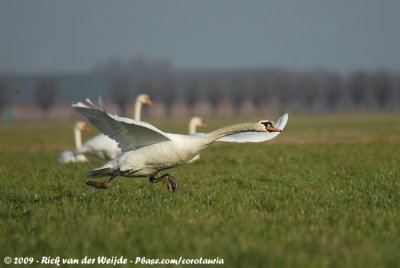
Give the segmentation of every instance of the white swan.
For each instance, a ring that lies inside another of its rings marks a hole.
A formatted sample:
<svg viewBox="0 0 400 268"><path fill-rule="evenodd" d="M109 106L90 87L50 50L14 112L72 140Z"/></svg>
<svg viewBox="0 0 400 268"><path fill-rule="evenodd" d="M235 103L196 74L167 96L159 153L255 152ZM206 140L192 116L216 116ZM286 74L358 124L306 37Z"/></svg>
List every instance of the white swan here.
<svg viewBox="0 0 400 268"><path fill-rule="evenodd" d="M196 133L198 127L202 128L206 127L205 120L204 122L203 118L197 116L193 116L195 117L192 117L189 123L189 134L191 135ZM199 154L194 157L194 158L189 161L191 163L196 161L200 159L200 154Z"/></svg>
<svg viewBox="0 0 400 268"><path fill-rule="evenodd" d="M253 123L245 123L224 127L211 132L200 135L183 135L166 133L147 123L138 121L109 114L105 111L100 99L98 108L89 99L87 104L79 102L73 105L74 109L89 120L89 122L105 134L117 141L123 153L119 156L97 169L90 170L88 174L88 178L93 178L109 176L108 181L101 181L89 180L86 184L98 188L108 188L117 176L134 177L149 177L150 182L154 183L162 181L166 183L170 191L174 192L177 188L177 184L173 177L168 174L165 174L158 178L155 177L158 172L179 166L188 162L211 144L217 140L233 142L257 142L269 140L275 138L286 125L288 118L287 114L284 115L275 122L267 120L263 120Z"/></svg>
<svg viewBox="0 0 400 268"><path fill-rule="evenodd" d="M118 156L121 152L116 141L110 138L103 134L99 134L85 142L77 151L77 153L90 153L104 159L112 159ZM142 105L145 104L152 106L153 102L147 94L139 94L136 98L134 112L134 119L140 121L141 117L141 113Z"/></svg>
<svg viewBox="0 0 400 268"><path fill-rule="evenodd" d="M58 157L58 162L63 164L70 163L82 162L86 162L89 160L82 154L77 154L76 155L75 150L65 150L60 153ZM86 132L90 131L90 128L88 124L82 121L79 121L75 123L73 130L74 133L75 149L78 150L82 147L81 136L81 131L86 131Z"/></svg>
<svg viewBox="0 0 400 268"><path fill-rule="evenodd" d="M153 102L147 94L139 94L136 99L135 104L134 113L133 118L138 121L141 121L141 117L142 105L145 104L149 106L153 106Z"/></svg>

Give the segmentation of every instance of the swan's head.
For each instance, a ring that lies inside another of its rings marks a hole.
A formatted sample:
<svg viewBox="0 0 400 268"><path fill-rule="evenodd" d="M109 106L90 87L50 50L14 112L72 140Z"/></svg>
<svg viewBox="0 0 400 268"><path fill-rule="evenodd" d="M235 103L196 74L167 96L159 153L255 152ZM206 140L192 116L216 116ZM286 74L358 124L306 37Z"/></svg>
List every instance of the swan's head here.
<svg viewBox="0 0 400 268"><path fill-rule="evenodd" d="M205 121L200 117L194 116L196 117L192 117L189 124L189 134L193 134L197 132L197 127L204 128L206 127Z"/></svg>
<svg viewBox="0 0 400 268"><path fill-rule="evenodd" d="M153 105L153 102L147 94L139 94L137 97L136 101L146 105L151 106Z"/></svg>
<svg viewBox="0 0 400 268"><path fill-rule="evenodd" d="M276 128L273 123L272 121L266 120L259 120L255 125L255 129L256 131L265 132L281 132L281 129Z"/></svg>
<svg viewBox="0 0 400 268"><path fill-rule="evenodd" d="M74 128L75 129L80 131L89 132L91 131L91 127L85 122L83 121L79 121L75 123Z"/></svg>
<svg viewBox="0 0 400 268"><path fill-rule="evenodd" d="M196 116L194 117L192 117L191 121L190 119L190 124L195 126L196 127L204 128L207 127L207 126L204 119L200 117Z"/></svg>

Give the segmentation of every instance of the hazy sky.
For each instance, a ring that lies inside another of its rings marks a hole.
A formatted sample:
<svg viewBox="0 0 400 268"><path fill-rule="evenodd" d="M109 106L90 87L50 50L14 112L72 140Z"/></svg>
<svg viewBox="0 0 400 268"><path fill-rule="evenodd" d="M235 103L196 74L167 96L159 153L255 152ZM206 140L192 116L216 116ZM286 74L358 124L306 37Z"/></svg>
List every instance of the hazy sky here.
<svg viewBox="0 0 400 268"><path fill-rule="evenodd" d="M360 68L372 70L383 68L400 71L400 1L396 0L278 0L274 1L214 0L162 0L125 1L73 0L64 1L48 0L0 0L0 72L11 71L28 73L86 71L92 69L95 64L113 57L125 59L140 55L152 58L169 58L178 68L227 68L262 66L271 66L287 68L326 68L344 72Z"/></svg>

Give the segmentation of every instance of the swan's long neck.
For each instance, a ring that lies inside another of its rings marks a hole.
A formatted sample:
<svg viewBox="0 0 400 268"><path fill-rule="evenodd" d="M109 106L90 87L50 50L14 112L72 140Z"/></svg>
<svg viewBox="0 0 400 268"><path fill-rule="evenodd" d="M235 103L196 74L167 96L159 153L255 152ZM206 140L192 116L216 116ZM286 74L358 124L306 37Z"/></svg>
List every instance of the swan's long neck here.
<svg viewBox="0 0 400 268"><path fill-rule="evenodd" d="M75 127L74 129L74 133L75 145L76 149L80 149L82 147L81 130L79 128Z"/></svg>
<svg viewBox="0 0 400 268"><path fill-rule="evenodd" d="M196 133L197 129L197 124L195 120L191 120L189 126L189 134L193 134Z"/></svg>
<svg viewBox="0 0 400 268"><path fill-rule="evenodd" d="M241 123L243 124L238 124L225 127L216 130L212 132L206 134L206 142L211 143L225 136L243 132L251 132L249 131L257 132L254 128L254 124L252 123Z"/></svg>
<svg viewBox="0 0 400 268"><path fill-rule="evenodd" d="M138 99L136 99L134 113L134 119L140 122L141 118L142 102Z"/></svg>

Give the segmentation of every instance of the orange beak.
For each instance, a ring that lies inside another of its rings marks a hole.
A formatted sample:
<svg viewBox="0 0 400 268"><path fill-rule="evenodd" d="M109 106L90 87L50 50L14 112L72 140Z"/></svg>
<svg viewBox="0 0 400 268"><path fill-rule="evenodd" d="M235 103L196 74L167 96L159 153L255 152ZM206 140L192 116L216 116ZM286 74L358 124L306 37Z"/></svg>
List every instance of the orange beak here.
<svg viewBox="0 0 400 268"><path fill-rule="evenodd" d="M207 126L207 124L203 121L202 121L200 126L198 127L202 128L206 128Z"/></svg>
<svg viewBox="0 0 400 268"><path fill-rule="evenodd" d="M153 101L151 99L147 99L145 103L149 106L153 106Z"/></svg>
<svg viewBox="0 0 400 268"><path fill-rule="evenodd" d="M89 132L93 129L88 125L86 124L83 129L84 132Z"/></svg>
<svg viewBox="0 0 400 268"><path fill-rule="evenodd" d="M281 130L272 126L273 125L268 125L266 128L267 131L270 132L281 132Z"/></svg>

